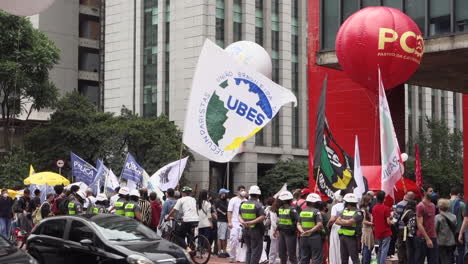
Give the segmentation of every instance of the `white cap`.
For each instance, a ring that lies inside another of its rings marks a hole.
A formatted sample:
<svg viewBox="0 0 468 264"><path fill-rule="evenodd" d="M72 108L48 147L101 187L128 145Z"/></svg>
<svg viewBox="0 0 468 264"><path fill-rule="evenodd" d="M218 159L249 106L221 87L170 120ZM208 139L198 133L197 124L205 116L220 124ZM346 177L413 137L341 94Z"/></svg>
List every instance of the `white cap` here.
<svg viewBox="0 0 468 264"><path fill-rule="evenodd" d="M86 194L82 191L80 190L75 193L80 196L82 199L86 199Z"/></svg>
<svg viewBox="0 0 468 264"><path fill-rule="evenodd" d="M99 201L103 201L107 200L107 196L103 193L101 193L97 195L96 200Z"/></svg>
<svg viewBox="0 0 468 264"><path fill-rule="evenodd" d="M319 194L315 193L312 193L308 195L306 199L307 202L311 202L313 203L317 202L322 201L322 200Z"/></svg>
<svg viewBox="0 0 468 264"><path fill-rule="evenodd" d="M125 195L128 195L129 194L129 190L128 187L122 187L121 189L120 187L119 194Z"/></svg>
<svg viewBox="0 0 468 264"><path fill-rule="evenodd" d="M353 193L349 193L345 195L344 198L343 198L345 202L352 203L357 203L358 201L356 197Z"/></svg>
<svg viewBox="0 0 468 264"><path fill-rule="evenodd" d="M339 190L335 192L334 195L334 199L339 202L340 202L344 199L343 198L341 195L341 190Z"/></svg>
<svg viewBox="0 0 468 264"><path fill-rule="evenodd" d="M293 194L292 196L291 192L287 191L282 191L284 192L281 192L278 198L278 199L283 201L288 200L292 200L293 198Z"/></svg>
<svg viewBox="0 0 468 264"><path fill-rule="evenodd" d="M140 197L140 194L138 190L135 189L130 192L130 196L135 196Z"/></svg>
<svg viewBox="0 0 468 264"><path fill-rule="evenodd" d="M261 193L261 191L259 187L255 185L254 185L250 187L249 191L249 195L253 195L252 194L256 195L260 195Z"/></svg>

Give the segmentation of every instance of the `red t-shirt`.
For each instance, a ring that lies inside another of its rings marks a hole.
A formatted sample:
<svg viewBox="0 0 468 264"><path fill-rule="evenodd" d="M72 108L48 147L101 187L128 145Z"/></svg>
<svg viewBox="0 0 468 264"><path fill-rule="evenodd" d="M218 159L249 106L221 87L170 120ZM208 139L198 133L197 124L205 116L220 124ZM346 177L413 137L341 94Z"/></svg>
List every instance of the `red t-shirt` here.
<svg viewBox="0 0 468 264"><path fill-rule="evenodd" d="M374 226L374 233L375 239L382 239L388 237L392 235L391 227L390 226L387 222L387 218L390 217L390 208L384 204L378 204L375 205L372 209L372 213Z"/></svg>
<svg viewBox="0 0 468 264"><path fill-rule="evenodd" d="M150 201L150 203L152 210L151 227L155 228L158 227L160 220L161 212L162 208L158 201Z"/></svg>
<svg viewBox="0 0 468 264"><path fill-rule="evenodd" d="M416 210L416 216L418 217L422 216L423 218L423 226L427 234L430 238L435 238L437 237L435 229L435 205L431 202L426 202L422 201L417 205ZM417 231L417 236L419 237L423 237L422 233L418 229Z"/></svg>

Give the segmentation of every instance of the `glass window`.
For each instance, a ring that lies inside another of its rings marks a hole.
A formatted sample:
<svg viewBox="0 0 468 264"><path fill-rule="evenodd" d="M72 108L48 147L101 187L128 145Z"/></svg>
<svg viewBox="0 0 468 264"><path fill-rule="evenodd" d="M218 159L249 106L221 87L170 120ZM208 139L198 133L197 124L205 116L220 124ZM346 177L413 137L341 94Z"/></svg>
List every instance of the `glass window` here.
<svg viewBox="0 0 468 264"><path fill-rule="evenodd" d="M449 1L431 0L429 3L429 15L430 19L429 24L429 34L430 36L442 34L450 32L450 5Z"/></svg>
<svg viewBox="0 0 468 264"><path fill-rule="evenodd" d="M158 0L145 0L144 3L145 8L144 25L144 47L143 70L143 116L148 116L148 102L146 97L147 91L147 87L156 87L157 79L157 59L158 45L157 47L158 39ZM166 22L163 26L165 42L168 43L170 35L169 34L169 22ZM169 1L166 1L165 20L168 21L169 19L168 13L170 8ZM156 94L154 94L154 99L156 98ZM156 112L150 114L156 115Z"/></svg>
<svg viewBox="0 0 468 264"><path fill-rule="evenodd" d="M259 131L255 134L255 144L261 146L265 145L264 144L264 131L263 129Z"/></svg>
<svg viewBox="0 0 468 264"><path fill-rule="evenodd" d="M157 234L147 227L140 223L131 219L123 218L115 216L116 217L110 217L106 217L98 218L93 219L94 222L92 223L107 240L113 241L150 240L154 240L161 239Z"/></svg>
<svg viewBox="0 0 468 264"><path fill-rule="evenodd" d="M87 97L88 101L97 106L99 105L100 91L98 84L94 82L81 81L80 79L78 86L78 90L80 94L86 97Z"/></svg>
<svg viewBox="0 0 468 264"><path fill-rule="evenodd" d="M363 7L374 6L380 6L380 0L362 0L362 3ZM345 1L347 0L343 0Z"/></svg>
<svg viewBox="0 0 468 264"><path fill-rule="evenodd" d="M419 27L421 31L424 35L425 29L425 0L411 0L409 1L405 1L405 10L406 14L412 18L416 23Z"/></svg>
<svg viewBox="0 0 468 264"><path fill-rule="evenodd" d="M457 93L453 93L453 116L454 124L454 128L457 128L458 119L457 110Z"/></svg>
<svg viewBox="0 0 468 264"><path fill-rule="evenodd" d="M339 5L339 0L327 0L323 2L323 11L324 13L322 30L323 28L323 38L322 49L334 49L335 45L336 34L337 34L339 27L339 19L338 15Z"/></svg>
<svg viewBox="0 0 468 264"><path fill-rule="evenodd" d="M257 27L255 29L255 42L260 45L263 46L263 28Z"/></svg>
<svg viewBox="0 0 468 264"><path fill-rule="evenodd" d="M233 5L233 38L234 42L242 39L242 5L241 0L234 0Z"/></svg>
<svg viewBox="0 0 468 264"><path fill-rule="evenodd" d="M402 10L402 1L400 0L383 0L383 4L384 6L393 7L397 9ZM409 0L411 1L413 0Z"/></svg>
<svg viewBox="0 0 468 264"><path fill-rule="evenodd" d="M99 67L100 67L99 63L100 59L99 54L96 50L81 49L81 51L79 54L79 70L93 72L98 72Z"/></svg>
<svg viewBox="0 0 468 264"><path fill-rule="evenodd" d="M446 105L445 98L446 100L445 95L445 91L441 91L441 120L445 120L446 118L446 107L445 103Z"/></svg>
<svg viewBox="0 0 468 264"><path fill-rule="evenodd" d="M350 16L354 13L359 10L359 0L346 0L342 2L343 6L343 21L344 21Z"/></svg>
<svg viewBox="0 0 468 264"><path fill-rule="evenodd" d="M215 34L216 44L221 47L224 48L225 44L225 38L224 34L225 32L224 23L225 13L224 15L225 9L225 5L224 0L216 0L216 11L215 15L216 19L216 30Z"/></svg>
<svg viewBox="0 0 468 264"><path fill-rule="evenodd" d="M280 145L280 112L278 112L276 116L271 120L272 132L272 146L276 147Z"/></svg>
<svg viewBox="0 0 468 264"><path fill-rule="evenodd" d="M423 106L423 101L424 91L424 87L419 87L418 92L418 110L419 108L420 112L422 112Z"/></svg>
<svg viewBox="0 0 468 264"><path fill-rule="evenodd" d="M300 147L299 146L299 111L298 107L291 106L293 107L292 116L292 146L296 148Z"/></svg>
<svg viewBox="0 0 468 264"><path fill-rule="evenodd" d="M47 221L42 224L41 225L41 234L53 237L59 238L63 238L63 236L66 224L66 220L62 219L58 220L51 220Z"/></svg>
<svg viewBox="0 0 468 264"><path fill-rule="evenodd" d="M466 0L455 0L455 30L458 32L467 32L468 30L468 1Z"/></svg>
<svg viewBox="0 0 468 264"><path fill-rule="evenodd" d="M255 42L260 45L263 46L263 30L264 24L263 19L264 21L263 8L263 0L256 0L255 3Z"/></svg>
<svg viewBox="0 0 468 264"><path fill-rule="evenodd" d="M93 231L87 226L83 223L79 221L73 221L71 225L71 226L68 239L75 242L79 242L84 239L88 239L93 240Z"/></svg>
<svg viewBox="0 0 468 264"><path fill-rule="evenodd" d="M433 89L431 89L431 117L434 118L436 117L436 105L435 94L435 90Z"/></svg>

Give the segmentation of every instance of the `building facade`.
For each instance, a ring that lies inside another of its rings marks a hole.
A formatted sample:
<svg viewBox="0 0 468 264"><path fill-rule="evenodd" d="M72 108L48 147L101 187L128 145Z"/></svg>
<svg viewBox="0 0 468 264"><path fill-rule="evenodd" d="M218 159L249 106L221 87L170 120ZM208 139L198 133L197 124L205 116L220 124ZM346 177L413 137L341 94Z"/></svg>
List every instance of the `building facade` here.
<svg viewBox="0 0 468 264"><path fill-rule="evenodd" d="M187 178L200 188L216 189L240 184L251 185L279 160L291 158L307 160L308 154L308 115L306 38L307 34L307 11L306 1L292 0L197 0L190 1L150 0L114 0L106 1L105 70L104 110L119 113L123 106L142 116L166 115L182 129L191 87L192 78L203 43L208 38L224 48L231 43L241 40L255 41L266 49L272 58L273 70L272 79L284 87L293 91L298 99L298 107L294 108L290 105L285 106L274 120L253 138L244 143L242 153L228 164L214 163L196 154Z"/></svg>

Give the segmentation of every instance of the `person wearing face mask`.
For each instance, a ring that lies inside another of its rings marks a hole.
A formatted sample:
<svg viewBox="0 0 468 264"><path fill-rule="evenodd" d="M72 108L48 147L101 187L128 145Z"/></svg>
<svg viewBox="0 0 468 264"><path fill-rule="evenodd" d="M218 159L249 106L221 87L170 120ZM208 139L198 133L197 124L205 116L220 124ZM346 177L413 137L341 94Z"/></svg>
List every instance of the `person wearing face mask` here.
<svg viewBox="0 0 468 264"><path fill-rule="evenodd" d="M3 189L1 193L2 194L0 200L0 234L7 238L9 237L10 225L11 224L12 212L13 200L8 196L8 192L7 189Z"/></svg>
<svg viewBox="0 0 468 264"><path fill-rule="evenodd" d="M239 209L242 202L246 200L245 198L247 194L244 186L240 185L237 189L238 191L238 195L230 200L228 204L228 212L227 216L228 222L228 226L230 230L230 239L229 237L230 243L230 262L232 263L237 260L242 261L239 259L240 253L240 243L239 243L241 231L241 224L239 220Z"/></svg>
<svg viewBox="0 0 468 264"><path fill-rule="evenodd" d="M215 206L217 221L217 233L218 241L217 239L218 249L218 256L222 258L230 257L226 250L227 244L228 230L229 232L228 225L228 221L227 217L228 211L228 201L227 197L229 190L223 188L219 190L219 199L215 202Z"/></svg>

